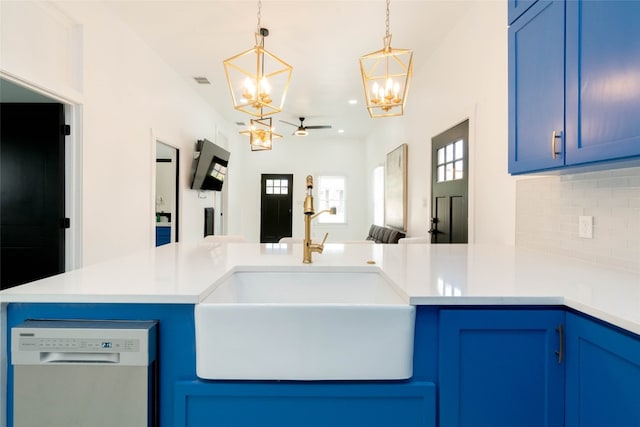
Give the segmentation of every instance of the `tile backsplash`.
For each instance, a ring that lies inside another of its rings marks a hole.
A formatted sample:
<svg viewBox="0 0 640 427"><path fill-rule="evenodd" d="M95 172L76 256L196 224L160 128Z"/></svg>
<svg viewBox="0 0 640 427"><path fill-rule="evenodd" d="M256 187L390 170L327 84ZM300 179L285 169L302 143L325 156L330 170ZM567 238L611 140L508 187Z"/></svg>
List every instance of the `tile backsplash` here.
<svg viewBox="0 0 640 427"><path fill-rule="evenodd" d="M640 167L566 175L537 177L518 180L516 186L516 245L544 250L549 252L570 256L610 267L640 272ZM593 216L593 239L580 238L578 232L578 216Z"/></svg>

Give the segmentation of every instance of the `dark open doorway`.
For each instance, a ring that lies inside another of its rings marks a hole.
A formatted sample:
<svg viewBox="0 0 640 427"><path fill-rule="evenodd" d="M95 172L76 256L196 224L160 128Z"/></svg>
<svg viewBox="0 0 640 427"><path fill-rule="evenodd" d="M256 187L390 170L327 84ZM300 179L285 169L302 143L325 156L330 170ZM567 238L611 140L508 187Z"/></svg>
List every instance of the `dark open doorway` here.
<svg viewBox="0 0 640 427"><path fill-rule="evenodd" d="M261 210L260 243L276 243L283 237L290 237L292 233L293 174L262 174L261 183Z"/></svg>
<svg viewBox="0 0 640 427"><path fill-rule="evenodd" d="M432 138L432 177L431 181L432 199L431 210L432 214L430 234L432 243L468 243L468 137L469 121L465 121Z"/></svg>
<svg viewBox="0 0 640 427"><path fill-rule="evenodd" d="M179 175L180 154L178 149L162 142L156 140L156 184L155 188L156 242L156 246L177 242L179 241L179 201L180 197L179 190L180 184Z"/></svg>
<svg viewBox="0 0 640 427"><path fill-rule="evenodd" d="M1 103L0 108L0 153L1 171L0 184L1 188L0 215L1 266L0 285L2 289L64 272L65 266L65 229L70 223L65 217L65 150L64 143L66 131L63 105L56 103L41 104L19 103Z"/></svg>

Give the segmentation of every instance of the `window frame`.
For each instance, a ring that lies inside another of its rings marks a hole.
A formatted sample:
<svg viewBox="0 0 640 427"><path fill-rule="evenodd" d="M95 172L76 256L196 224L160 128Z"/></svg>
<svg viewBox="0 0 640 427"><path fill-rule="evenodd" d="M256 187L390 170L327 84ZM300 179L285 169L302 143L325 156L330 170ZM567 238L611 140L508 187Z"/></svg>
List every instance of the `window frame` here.
<svg viewBox="0 0 640 427"><path fill-rule="evenodd" d="M329 225L342 225L347 224L347 177L343 175L330 175L319 175L316 180L316 189L317 199L316 212L335 206L337 210L337 215L322 214L316 218L318 224ZM325 182L328 180L335 180L338 179L342 180L342 197L337 199L331 197L326 201L324 195ZM337 200L338 204L333 204L330 202Z"/></svg>

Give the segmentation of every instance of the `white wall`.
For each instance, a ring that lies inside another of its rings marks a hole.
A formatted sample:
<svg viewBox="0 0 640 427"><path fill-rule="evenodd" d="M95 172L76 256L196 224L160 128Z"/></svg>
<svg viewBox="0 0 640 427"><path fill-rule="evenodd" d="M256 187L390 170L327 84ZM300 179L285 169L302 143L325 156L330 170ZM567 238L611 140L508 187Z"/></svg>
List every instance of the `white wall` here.
<svg viewBox="0 0 640 427"><path fill-rule="evenodd" d="M429 227L430 209L430 184L431 138L468 118L470 122L469 149L470 153L469 192L469 242L514 244L515 180L507 174L507 8L505 2L491 1L472 2L466 14L450 31L435 52L415 52L414 74L405 117L399 118L377 119L385 122L380 132L375 132L367 141L368 147L367 170L383 163L385 154L403 142L408 143L408 236L425 235Z"/></svg>
<svg viewBox="0 0 640 427"><path fill-rule="evenodd" d="M125 25L97 2L36 3L30 2L2 2L2 58L0 72L78 104L82 122L78 128L82 170L75 187L81 201L82 221L74 223L82 227L82 258L85 265L154 246L155 140L180 148L181 216L181 241L194 241L203 238L203 207L213 205L213 195L209 193L200 198L197 192L188 190L193 149L196 139L207 138L213 141L220 132L231 133L219 116L196 94L195 83L184 82Z"/></svg>
<svg viewBox="0 0 640 427"><path fill-rule="evenodd" d="M273 150L264 152L250 152L248 137L244 137L232 144L233 154L229 164L229 171L234 173L228 183L230 205L227 211L228 234L241 234L251 241L258 242L260 233L260 196L261 174L293 174L293 237L304 237L303 203L306 189L306 176L333 175L346 176L347 224L343 225L318 224L316 219L311 229L315 239L320 240L326 232L330 233L327 242L338 242L348 240L362 240L366 237L370 224L367 220L368 210L367 189L365 169L366 147L365 142L356 140L326 141L318 141L316 135L313 140L309 137L287 137L275 140Z"/></svg>
<svg viewBox="0 0 640 427"><path fill-rule="evenodd" d="M9 15L3 12L2 71L73 99L82 106L82 168L83 256L85 265L151 246L153 242L153 218L154 152L156 139L181 149L181 241L194 241L202 238L203 207L213 205L213 194L188 190L194 141L205 137L227 146L232 153L226 190L228 198L225 215L226 234L243 234L253 241L259 240L259 190L261 173L294 173L294 236L303 234L302 207L305 175L342 174L348 175L348 226L314 226L316 236L328 230L332 241L363 239L372 221L370 184L373 167L383 163L387 152L405 142L409 144L409 180L408 235L424 235L428 228L430 197L430 138L469 117L470 123L470 241L512 243L514 239L515 207L515 182L507 173L507 52L506 5L502 2L473 2L466 16L452 29L436 52L418 52L406 117L372 120L372 136L367 140L326 143L287 138L277 142L272 152L250 153L246 139L238 137L238 129L226 123L198 97L194 84L180 80L130 29L97 2L64 2L57 9L43 8L39 14L23 13L24 4L11 2ZM56 34L55 26L41 26L45 32L38 40L25 34L39 24L34 16L49 16L54 12L65 19L49 20L64 23L63 37L56 33L57 47L65 53L51 57L35 45L49 31ZM34 67L34 59L23 52L32 50L45 66ZM13 20L5 27L5 15Z"/></svg>

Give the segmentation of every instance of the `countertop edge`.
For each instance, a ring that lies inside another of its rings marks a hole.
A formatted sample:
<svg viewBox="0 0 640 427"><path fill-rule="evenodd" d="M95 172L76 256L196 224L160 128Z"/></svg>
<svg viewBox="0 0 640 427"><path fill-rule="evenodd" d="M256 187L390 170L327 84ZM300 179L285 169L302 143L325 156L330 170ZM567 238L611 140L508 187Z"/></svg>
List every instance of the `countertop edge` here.
<svg viewBox="0 0 640 427"><path fill-rule="evenodd" d="M12 295L0 296L0 304L17 303L25 303L78 304L107 304L111 303L126 304L196 304L200 302L200 295L194 295L98 295L80 295L32 294L10 294Z"/></svg>

